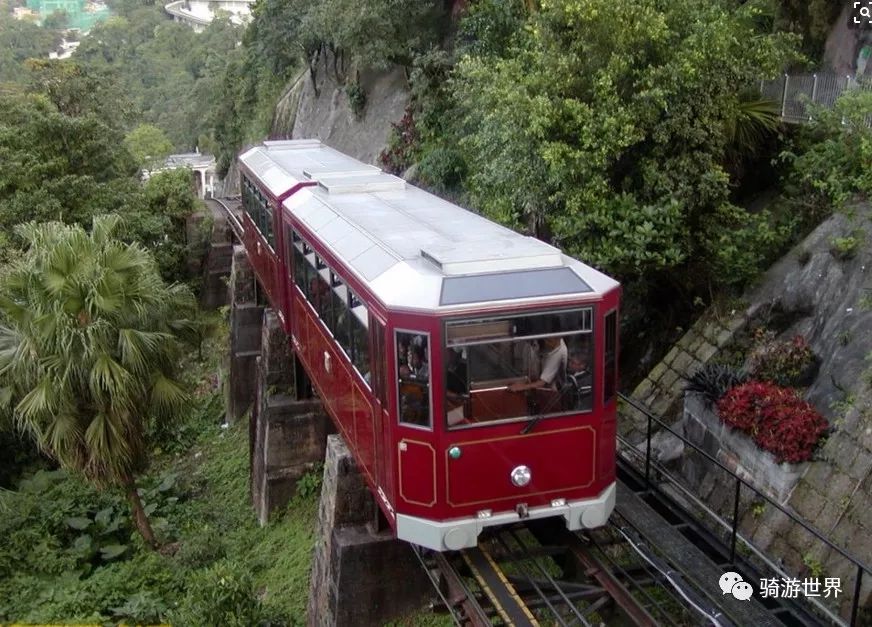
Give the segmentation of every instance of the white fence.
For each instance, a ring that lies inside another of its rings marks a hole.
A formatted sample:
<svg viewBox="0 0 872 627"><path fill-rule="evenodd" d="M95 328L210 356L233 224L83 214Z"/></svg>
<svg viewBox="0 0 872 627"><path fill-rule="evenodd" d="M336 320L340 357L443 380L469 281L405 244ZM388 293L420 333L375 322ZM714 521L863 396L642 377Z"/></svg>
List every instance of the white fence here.
<svg viewBox="0 0 872 627"><path fill-rule="evenodd" d="M811 103L831 108L842 93L851 89L859 89L868 90L872 89L872 82L865 80L858 81L855 77L847 75L819 74L801 75L785 75L776 79L760 82L760 90L763 97L780 104L780 115L785 121L798 123L807 122L812 118L808 106Z"/></svg>

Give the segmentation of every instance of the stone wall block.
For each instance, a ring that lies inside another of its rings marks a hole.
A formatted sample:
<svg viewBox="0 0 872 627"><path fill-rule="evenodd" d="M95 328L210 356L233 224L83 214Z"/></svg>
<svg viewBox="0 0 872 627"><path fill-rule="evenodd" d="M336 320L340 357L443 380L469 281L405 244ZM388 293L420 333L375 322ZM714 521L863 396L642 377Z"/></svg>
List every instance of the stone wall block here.
<svg viewBox="0 0 872 627"><path fill-rule="evenodd" d="M261 327L264 309L255 303L255 280L253 271L242 246L234 247L229 289L230 307L230 352L229 383L226 419L230 423L239 419L249 408L255 399L257 375L256 360L261 350Z"/></svg>
<svg viewBox="0 0 872 627"><path fill-rule="evenodd" d="M694 363L695 359L691 354L682 351L671 364L673 370L683 375L690 374L688 371Z"/></svg>
<svg viewBox="0 0 872 627"><path fill-rule="evenodd" d="M252 429L254 441L252 447L252 499L261 524L266 524L272 512L286 506L295 494L298 480L318 462L324 459L327 437L333 430L333 425L317 401L297 401L289 396L271 394L264 392L254 419L256 423Z"/></svg>
<svg viewBox="0 0 872 627"><path fill-rule="evenodd" d="M317 533L318 541L315 550L307 612L307 624L311 626L358 626L381 625L423 605L430 596L430 584L408 544L395 540L390 532L373 534L366 523L373 518L376 506L350 453L339 435L331 435L328 440Z"/></svg>
<svg viewBox="0 0 872 627"><path fill-rule="evenodd" d="M262 365L264 369L264 382L269 387L277 387L292 388L294 380L293 373L293 357L289 339L275 312L271 309L266 309L263 314L261 342Z"/></svg>
<svg viewBox="0 0 872 627"><path fill-rule="evenodd" d="M674 360L679 354L681 351L681 349L677 347L673 347L666 355L663 359L661 363L668 365L671 365Z"/></svg>

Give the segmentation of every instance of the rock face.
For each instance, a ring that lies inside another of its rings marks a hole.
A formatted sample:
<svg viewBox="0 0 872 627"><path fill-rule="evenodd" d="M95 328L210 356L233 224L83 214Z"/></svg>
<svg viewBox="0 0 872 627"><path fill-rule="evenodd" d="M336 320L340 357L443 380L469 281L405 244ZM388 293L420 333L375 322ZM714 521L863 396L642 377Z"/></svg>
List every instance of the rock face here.
<svg viewBox="0 0 872 627"><path fill-rule="evenodd" d="M399 67L384 71L360 71L359 83L365 94L366 103L359 117L352 109L345 88L346 77L354 71L334 63L331 55L323 54L316 67L316 83L312 82L308 71L300 75L280 101L277 107L271 132L271 139L302 138L319 139L328 145L367 163L375 164L379 154L387 144L391 129L391 123L400 120L409 101L408 85L404 71Z"/></svg>
<svg viewBox="0 0 872 627"><path fill-rule="evenodd" d="M828 420L833 431L796 483L787 496L785 505L838 545L867 563L872 560L872 357L872 206L864 202L830 218L770 269L744 299L749 304L728 312L711 312L702 318L637 388L632 396L673 421L682 403L684 378L734 343L737 337L753 324L778 319L781 340L802 334L820 360L819 374L803 394ZM794 573L808 572L814 564L827 577L842 577L843 589L853 585L855 568L770 507L749 507L743 516L742 532L762 549L782 560ZM630 411L623 412L621 431L636 442L643 434L645 423ZM868 603L872 594L872 575L863 580L862 596ZM712 501L722 490L702 490L702 496Z"/></svg>

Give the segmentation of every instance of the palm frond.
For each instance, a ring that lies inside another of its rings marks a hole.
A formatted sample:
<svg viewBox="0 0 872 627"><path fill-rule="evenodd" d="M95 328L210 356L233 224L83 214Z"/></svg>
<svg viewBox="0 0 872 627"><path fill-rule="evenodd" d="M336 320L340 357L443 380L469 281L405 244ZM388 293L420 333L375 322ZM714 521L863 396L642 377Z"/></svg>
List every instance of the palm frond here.
<svg viewBox="0 0 872 627"><path fill-rule="evenodd" d="M131 376L124 368L107 353L102 352L97 355L90 372L89 383L92 395L97 399L106 402L110 399L114 402L118 402L129 407L132 405L131 390Z"/></svg>
<svg viewBox="0 0 872 627"><path fill-rule="evenodd" d="M15 411L17 417L19 421L28 426L37 424L41 417L52 414L57 405L57 399L54 393L52 383L48 378L44 378L35 386L26 393L16 406Z"/></svg>
<svg viewBox="0 0 872 627"><path fill-rule="evenodd" d="M152 410L156 414L163 418L168 418L173 416L190 403L190 398L180 384L161 373L156 376L152 384L150 397Z"/></svg>
<svg viewBox="0 0 872 627"><path fill-rule="evenodd" d="M99 245L105 245L111 241L112 236L116 233L122 222L121 216L117 214L107 214L94 217L92 223L91 238L93 242Z"/></svg>

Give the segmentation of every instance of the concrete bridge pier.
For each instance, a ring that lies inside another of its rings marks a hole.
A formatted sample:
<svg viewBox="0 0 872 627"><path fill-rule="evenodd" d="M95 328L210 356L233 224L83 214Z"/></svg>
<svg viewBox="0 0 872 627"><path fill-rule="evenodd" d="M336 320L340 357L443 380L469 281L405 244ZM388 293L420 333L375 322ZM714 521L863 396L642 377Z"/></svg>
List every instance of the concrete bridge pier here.
<svg viewBox="0 0 872 627"><path fill-rule="evenodd" d="M335 431L319 400L298 400L295 383L295 362L288 338L275 312L267 308L263 315L260 355L257 359L257 376L255 400L249 426L251 492L253 504L261 524L266 524L272 512L285 506L294 496L298 479L324 459L327 435Z"/></svg>
<svg viewBox="0 0 872 627"><path fill-rule="evenodd" d="M232 423L242 417L252 404L255 397L256 369L256 358L260 355L261 343L261 329L264 308L257 302L257 291L255 275L242 246L237 244L233 249L229 288L230 298L230 361L226 421Z"/></svg>
<svg viewBox="0 0 872 627"><path fill-rule="evenodd" d="M316 534L317 540L313 561L307 615L308 626L378 626L406 615L425 606L431 598L432 587L420 564L407 543L393 539L390 530L374 531L372 523L375 519L377 506L350 452L339 435L330 435L327 441L324 474Z"/></svg>

